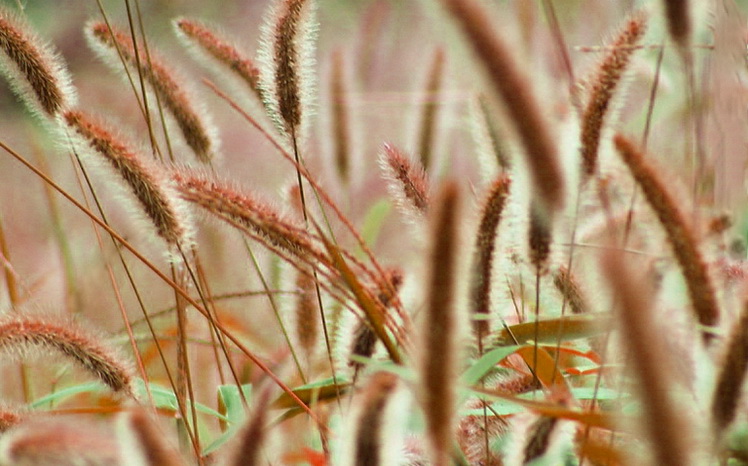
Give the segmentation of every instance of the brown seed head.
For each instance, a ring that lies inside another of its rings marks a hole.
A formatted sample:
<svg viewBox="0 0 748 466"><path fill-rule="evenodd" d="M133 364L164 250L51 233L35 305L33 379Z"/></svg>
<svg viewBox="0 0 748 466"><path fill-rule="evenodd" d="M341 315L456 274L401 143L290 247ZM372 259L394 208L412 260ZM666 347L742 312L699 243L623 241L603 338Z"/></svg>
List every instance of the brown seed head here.
<svg viewBox="0 0 748 466"><path fill-rule="evenodd" d="M487 315L490 311L490 296L492 280L492 273L496 234L509 190L511 182L509 176L501 175L494 182L490 188L481 211L481 219L475 241L471 279L471 287L470 296L472 313ZM474 329L477 335L481 336L488 331L488 322L484 320L475 320Z"/></svg>
<svg viewBox="0 0 748 466"><path fill-rule="evenodd" d="M726 430L738 414L739 402L742 395L742 390L748 367L748 302L746 302L740 319L734 326L727 347L727 351L720 367L712 402L712 414L714 427L718 436Z"/></svg>
<svg viewBox="0 0 748 466"><path fill-rule="evenodd" d="M447 183L435 205L431 235L432 243L429 261L429 272L427 284L427 299L422 331L423 347L423 364L421 372L423 386L421 392L433 462L436 466L444 466L449 463L455 403L454 384L457 356L456 308L457 251L460 245L458 240L459 210L459 191L456 183Z"/></svg>
<svg viewBox="0 0 748 466"><path fill-rule="evenodd" d="M99 157L103 157L106 161L121 177L138 200L147 217L151 220L159 236L171 246L189 244L189 229L184 215L179 211L175 203L177 200L158 167L148 164L131 149L117 139L113 134L80 111L68 111L63 115L64 123L73 133L81 138L86 147L90 147Z"/></svg>
<svg viewBox="0 0 748 466"><path fill-rule="evenodd" d="M17 18L8 10L0 7L0 48L5 56L0 62L0 69L9 81L14 90L28 105L34 111L40 111L50 117L54 117L62 110L74 105L75 97L66 68L58 54L40 40L21 19Z"/></svg>
<svg viewBox="0 0 748 466"><path fill-rule="evenodd" d="M626 69L635 50L634 46L639 43L646 30L647 19L643 12L636 12L626 23L622 30L610 45L610 50L602 59L593 78L589 80L591 86L582 117L581 140L581 152L583 168L583 174L585 178L592 176L597 168L598 152L602 128L614 93Z"/></svg>
<svg viewBox="0 0 748 466"><path fill-rule="evenodd" d="M259 96L259 70L253 61L249 58L244 56L237 48L221 37L207 26L196 21L180 18L174 23L183 36L217 61L227 67L246 83L251 90Z"/></svg>
<svg viewBox="0 0 748 466"><path fill-rule="evenodd" d="M515 59L511 56L510 49L496 32L497 28L490 23L488 13L474 0L442 0L461 27L487 72L496 92L501 98L523 146L532 178L535 192L542 204L543 209L550 211L561 208L564 200L564 181L556 150L556 143L544 118L540 107L529 85L531 80L520 72Z"/></svg>
<svg viewBox="0 0 748 466"><path fill-rule="evenodd" d="M699 323L706 326L715 326L719 318L719 308L717 303L715 290L708 272L707 265L698 248L695 236L673 197L668 191L664 182L653 166L646 162L643 154L628 139L621 135L615 135L614 140L616 148L637 182L666 232L668 238L686 281L694 310Z"/></svg>
<svg viewBox="0 0 748 466"><path fill-rule="evenodd" d="M393 374L385 372L378 372L372 376L363 396L363 408L359 419L355 445L354 464L361 466L377 466L381 464L382 448L381 444L383 416L387 401L397 385L397 377Z"/></svg>
<svg viewBox="0 0 748 466"><path fill-rule="evenodd" d="M209 163L217 149L217 142L210 124L206 120L205 112L197 107L185 86L170 68L152 52L147 53L141 46L136 49L130 37L121 31L114 29L110 30L106 23L96 22L88 26L87 31L91 44L113 68L118 69L123 65L119 62L119 53L126 63L138 70L157 96L160 103L173 117L183 136L185 141L202 163Z"/></svg>
<svg viewBox="0 0 748 466"><path fill-rule="evenodd" d="M12 316L0 319L0 351L20 358L34 349L53 354L60 354L70 359L100 380L116 392L121 391L131 395L133 377L130 368L113 350L102 343L99 338L72 324L55 323L37 318Z"/></svg>
<svg viewBox="0 0 748 466"><path fill-rule="evenodd" d="M421 215L425 214L428 209L429 199L429 184L427 176L421 165L410 161L396 148L390 144L385 144L380 159L380 165L385 177L389 182L388 187L390 192L404 211L414 211Z"/></svg>

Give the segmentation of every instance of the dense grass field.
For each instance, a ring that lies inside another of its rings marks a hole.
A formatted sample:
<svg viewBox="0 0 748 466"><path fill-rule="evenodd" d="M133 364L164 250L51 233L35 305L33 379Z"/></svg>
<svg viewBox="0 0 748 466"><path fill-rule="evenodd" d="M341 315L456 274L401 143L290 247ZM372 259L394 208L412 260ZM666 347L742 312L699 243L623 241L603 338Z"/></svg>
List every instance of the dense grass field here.
<svg viewBox="0 0 748 466"><path fill-rule="evenodd" d="M744 1L458 0L240 0L222 2L109 0L43 2L6 0L0 9L0 355L0 465L582 465L736 465L748 463L748 418L742 389L748 364L747 201L748 126L747 7Z"/></svg>

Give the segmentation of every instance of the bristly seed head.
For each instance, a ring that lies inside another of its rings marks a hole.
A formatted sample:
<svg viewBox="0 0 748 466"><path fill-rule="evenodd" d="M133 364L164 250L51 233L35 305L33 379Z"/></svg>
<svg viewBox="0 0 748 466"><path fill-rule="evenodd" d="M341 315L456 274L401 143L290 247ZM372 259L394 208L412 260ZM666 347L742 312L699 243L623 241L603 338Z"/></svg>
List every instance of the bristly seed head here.
<svg viewBox="0 0 748 466"><path fill-rule="evenodd" d="M6 76L15 92L21 97L32 111L41 113L48 117L54 117L62 111L75 105L76 97L66 68L58 53L38 38L22 20L4 8L0 8L0 48L2 55L0 62L0 71Z"/></svg>
<svg viewBox="0 0 748 466"><path fill-rule="evenodd" d="M610 45L611 49L603 58L599 65L594 77L590 80L591 86L582 117L581 140L581 152L583 168L583 176L587 178L593 175L597 168L598 153L601 134L606 116L614 93L635 51L634 46L639 42L646 32L647 18L643 12L639 11L632 15L616 38Z"/></svg>
<svg viewBox="0 0 748 466"><path fill-rule="evenodd" d="M35 348L52 354L59 353L74 361L116 392L132 395L133 377L131 369L114 351L103 344L97 337L70 323L56 323L38 318L11 316L0 319L0 350L7 354L18 357L23 357L31 350Z"/></svg>
<svg viewBox="0 0 748 466"><path fill-rule="evenodd" d="M385 178L388 182L388 189L400 208L407 213L414 213L420 217L427 213L429 202L429 183L428 178L422 166L416 161L411 161L399 150L391 144L385 144L380 157L380 166Z"/></svg>
<svg viewBox="0 0 748 466"><path fill-rule="evenodd" d="M421 393L432 457L436 466L446 466L450 454L455 400L453 377L457 362L457 327L458 321L456 313L459 235L459 190L456 183L448 183L443 190L435 206L431 233L432 243L429 261L429 272L427 286L427 300L423 321L422 339L423 343L422 388Z"/></svg>
<svg viewBox="0 0 748 466"><path fill-rule="evenodd" d="M91 45L114 70L121 71L123 65L120 61L120 54L128 65L138 70L157 96L160 103L170 113L180 130L186 143L192 150L200 162L209 163L218 151L218 140L214 130L209 122L206 111L198 106L183 82L177 78L174 72L149 49L147 54L145 49L140 47L136 48L131 38L119 30L111 29L104 22L95 22L88 25L86 32Z"/></svg>
<svg viewBox="0 0 748 466"><path fill-rule="evenodd" d="M492 283L492 274L496 235L511 183L509 176L501 175L494 182L490 188L482 209L480 223L475 241L471 279L470 299L473 313L486 316L490 311L490 294ZM479 338L489 330L488 322L484 320L474 320L474 329Z"/></svg>
<svg viewBox="0 0 748 466"><path fill-rule="evenodd" d="M261 72L261 84L266 106L281 133L291 140L297 140L303 137L304 121L308 119L310 92L313 86L314 78L311 67L314 62L313 44L316 37L315 0L277 0L263 28L262 45L260 55L262 63Z"/></svg>
<svg viewBox="0 0 748 466"><path fill-rule="evenodd" d="M234 72L256 94L260 97L259 82L259 70L251 59L245 56L234 46L219 36L207 26L198 22L184 18L179 18L174 23L181 37L193 43L210 56Z"/></svg>
<svg viewBox="0 0 748 466"><path fill-rule="evenodd" d="M696 317L700 324L706 326L715 326L719 319L719 308L714 287L707 266L700 251L694 234L674 198L666 188L666 184L654 168L644 158L644 154L638 150L634 144L619 133L613 138L617 150L643 192L649 204L657 216L666 233L685 279ZM710 337L710 333L706 331L702 334L707 341Z"/></svg>
<svg viewBox="0 0 748 466"><path fill-rule="evenodd" d="M188 246L191 242L189 237L190 227L184 213L178 210L178 199L171 189L170 183L157 166L148 164L134 151L121 142L105 128L93 122L91 118L79 111L68 111L62 116L66 127L81 139L82 147L89 147L114 169L138 200L147 217L152 221L158 235L170 246Z"/></svg>

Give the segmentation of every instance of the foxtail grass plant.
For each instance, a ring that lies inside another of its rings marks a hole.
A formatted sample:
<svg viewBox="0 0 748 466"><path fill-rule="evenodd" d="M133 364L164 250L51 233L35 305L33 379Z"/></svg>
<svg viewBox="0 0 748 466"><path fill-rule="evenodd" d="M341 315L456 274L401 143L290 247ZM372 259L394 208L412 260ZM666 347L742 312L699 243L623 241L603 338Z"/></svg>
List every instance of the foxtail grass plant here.
<svg viewBox="0 0 748 466"><path fill-rule="evenodd" d="M168 3L123 0L52 7L12 1L0 9L0 110L4 116L0 137L0 323L0 465L557 465L748 465L748 419L744 394L748 359L748 197L743 172L745 85L745 4L734 0L713 3L655 0L633 2L488 2L477 0L364 1L278 0Z"/></svg>

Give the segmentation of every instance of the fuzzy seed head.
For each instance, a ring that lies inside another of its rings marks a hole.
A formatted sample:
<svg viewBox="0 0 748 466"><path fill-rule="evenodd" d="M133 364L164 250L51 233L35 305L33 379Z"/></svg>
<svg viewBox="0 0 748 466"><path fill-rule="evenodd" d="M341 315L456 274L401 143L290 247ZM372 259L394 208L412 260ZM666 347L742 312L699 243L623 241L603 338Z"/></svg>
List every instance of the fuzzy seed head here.
<svg viewBox="0 0 748 466"><path fill-rule="evenodd" d="M48 117L54 117L62 111L75 105L76 96L71 84L71 79L59 54L49 45L42 42L22 20L4 8L0 9L0 70L9 81L13 89L25 102L32 111Z"/></svg>
<svg viewBox="0 0 748 466"><path fill-rule="evenodd" d="M218 138L205 110L195 101L194 94L187 87L183 80L158 57L150 49L147 54L144 48L136 48L131 38L123 32L116 29L110 29L104 22L93 22L86 29L87 37L92 47L111 68L117 71L123 71L120 55L127 65L138 71L149 85L154 94L158 95L158 102L171 114L187 144L200 162L209 163L218 152Z"/></svg>
<svg viewBox="0 0 748 466"><path fill-rule="evenodd" d="M647 18L641 11L634 14L627 22L616 38L610 45L611 49L603 58L599 65L594 77L590 80L591 86L582 117L581 140L581 152L583 168L583 174L586 178L591 176L596 172L600 139L606 116L614 94L628 66L635 51L634 46L638 44L646 32Z"/></svg>
<svg viewBox="0 0 748 466"><path fill-rule="evenodd" d="M130 367L119 357L115 351L107 346L96 336L72 324L53 322L31 317L6 316L0 319L0 351L13 356L22 358L33 349L52 354L60 354L76 363L116 392L132 393L133 376Z"/></svg>
<svg viewBox="0 0 748 466"><path fill-rule="evenodd" d="M137 199L146 216L150 219L158 234L169 246L186 245L190 244L188 221L180 210L176 196L172 191L170 183L156 166L146 163L141 156L121 142L110 132L80 111L67 111L62 118L68 130L81 141L81 147L90 148L99 158L103 158L117 173Z"/></svg>

